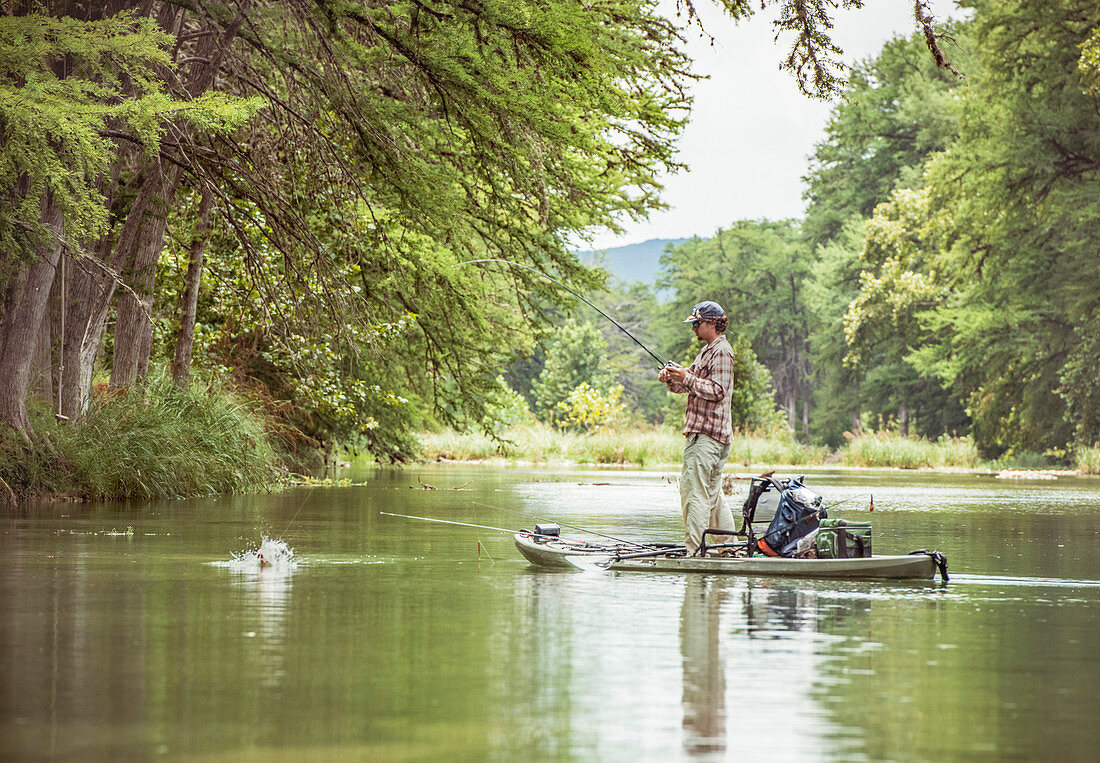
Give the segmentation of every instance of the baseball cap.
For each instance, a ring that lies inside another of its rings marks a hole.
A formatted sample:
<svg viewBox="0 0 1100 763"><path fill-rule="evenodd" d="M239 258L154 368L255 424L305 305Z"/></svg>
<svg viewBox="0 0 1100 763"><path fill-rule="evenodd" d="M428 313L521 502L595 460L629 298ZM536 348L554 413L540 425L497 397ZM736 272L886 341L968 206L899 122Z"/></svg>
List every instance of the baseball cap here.
<svg viewBox="0 0 1100 763"><path fill-rule="evenodd" d="M695 305L690 316L683 321L683 323L691 323L698 320L713 320L718 318L724 316L724 311L718 303L711 301L704 301Z"/></svg>

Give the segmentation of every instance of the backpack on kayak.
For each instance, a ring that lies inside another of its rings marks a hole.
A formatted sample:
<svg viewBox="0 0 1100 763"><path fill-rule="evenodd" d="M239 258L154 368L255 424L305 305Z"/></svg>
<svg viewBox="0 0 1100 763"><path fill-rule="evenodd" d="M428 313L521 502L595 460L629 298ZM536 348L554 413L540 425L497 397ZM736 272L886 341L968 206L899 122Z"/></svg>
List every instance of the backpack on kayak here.
<svg viewBox="0 0 1100 763"><path fill-rule="evenodd" d="M799 479L792 478L787 483L779 498L779 503L774 516L766 531L756 542L757 548L767 556L792 556L796 553L798 541L818 528L819 520L827 517L827 512L822 506L822 497L805 487Z"/></svg>

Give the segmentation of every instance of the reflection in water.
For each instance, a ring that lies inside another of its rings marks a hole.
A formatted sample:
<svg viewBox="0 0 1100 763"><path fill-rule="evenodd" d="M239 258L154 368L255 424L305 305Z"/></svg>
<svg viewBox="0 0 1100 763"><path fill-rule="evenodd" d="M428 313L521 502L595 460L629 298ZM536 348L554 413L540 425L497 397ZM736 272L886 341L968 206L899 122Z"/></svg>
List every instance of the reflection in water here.
<svg viewBox="0 0 1100 763"><path fill-rule="evenodd" d="M300 493L132 505L48 506L35 513L0 510L0 759L426 760L893 760L1028 759L1090 760L1096 757L1095 709L1100 707L1100 620L1099 481L1024 490L965 475L834 475L828 485L840 497L875 487L875 545L885 551L938 546L953 562L951 584L797 580L641 573L539 571L518 558L509 536L467 535L430 524L414 527L378 516L379 510L504 526L512 522L467 505L467 499L519 507L623 537L672 537L677 519L667 509L675 494L655 475L630 476L655 487L597 486L606 475L449 468L445 471L379 472L368 486L317 492L303 508ZM227 553L263 530L292 526L294 543L310 555L298 572L232 570ZM419 490L428 484L476 486L470 494ZM490 553L476 566L478 539ZM133 537L110 534L133 525Z"/></svg>
<svg viewBox="0 0 1100 763"><path fill-rule="evenodd" d="M681 614L681 635L683 710L683 746L689 754L723 752L726 748L725 666L721 651L720 636L721 609L725 594L719 580L710 576L687 575Z"/></svg>
<svg viewBox="0 0 1100 763"><path fill-rule="evenodd" d="M747 737L739 732L735 748L746 755L772 750L764 729L775 726L778 718L799 718L797 730L789 729L783 744L784 756L814 758L829 730L827 705L821 704L821 689L831 670L834 645L848 641L847 634L868 629L868 606L835 607L815 588L796 581L687 574L684 578L680 628L682 676L682 749L692 757L724 757L730 752L729 727L753 730Z"/></svg>
<svg viewBox="0 0 1100 763"><path fill-rule="evenodd" d="M261 687L266 690L279 690L286 674L284 668L287 637L287 618L293 574L297 564L292 552L283 541L273 541L266 538L260 548L235 557L229 565L235 587L245 595L240 608L249 627L243 634L246 638L256 638L256 647L248 653L256 656L255 673Z"/></svg>

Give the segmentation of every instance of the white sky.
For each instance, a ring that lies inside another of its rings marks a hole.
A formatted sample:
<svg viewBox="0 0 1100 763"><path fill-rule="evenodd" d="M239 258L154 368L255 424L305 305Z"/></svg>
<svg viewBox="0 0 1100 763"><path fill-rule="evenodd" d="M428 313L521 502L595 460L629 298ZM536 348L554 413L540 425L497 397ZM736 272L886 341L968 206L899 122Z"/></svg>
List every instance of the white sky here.
<svg viewBox="0 0 1100 763"><path fill-rule="evenodd" d="M788 49L787 35L773 43L772 8L736 26L711 0L694 0L706 30L716 39L713 47L693 29L689 33L688 52L695 62L694 72L710 77L695 84L692 120L681 135L679 160L689 168L663 180L662 198L671 208L653 213L647 221L624 221L625 233L617 236L604 229L594 231L593 246L601 250L656 238L709 237L719 228L741 219L802 217L804 209L802 180L814 143L821 139L831 105L802 96L791 74L777 70ZM912 0L866 0L863 10L836 12L835 38L849 63L877 53L883 43L898 34L907 35L916 30ZM934 0L932 5L938 21L957 12L952 0ZM660 0L663 13L675 15L675 0Z"/></svg>

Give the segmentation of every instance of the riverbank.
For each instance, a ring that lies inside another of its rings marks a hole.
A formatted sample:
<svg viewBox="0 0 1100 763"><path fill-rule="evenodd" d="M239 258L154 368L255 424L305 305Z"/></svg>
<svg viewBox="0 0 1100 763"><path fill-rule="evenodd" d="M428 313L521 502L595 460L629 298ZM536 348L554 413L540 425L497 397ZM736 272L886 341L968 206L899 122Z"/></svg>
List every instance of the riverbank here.
<svg viewBox="0 0 1100 763"><path fill-rule="evenodd" d="M13 430L0 426L0 499L9 502L33 498L88 500L111 499L158 499L245 492L273 484L278 476L276 452L265 429L263 413L215 383L194 383L183 390L163 374L152 373L142 387L115 393L100 389L94 396L87 415L79 428L57 421L47 404L35 403L30 408L35 444L27 445Z"/></svg>
<svg viewBox="0 0 1100 763"><path fill-rule="evenodd" d="M583 434L537 424L527 424L506 430L498 441L478 432L459 433L450 430L422 434L423 458L428 461L480 461L549 464L561 463L636 466L678 465L683 455L683 436L678 432L653 426L614 432ZM944 436L934 441L883 432L849 437L838 450L800 443L791 438L736 435L731 445L729 464L747 467L834 466L860 468L939 469L1001 472L1008 469L1033 471L1046 468L1039 457L1030 456L992 461L982 459L971 438ZM1080 474L1100 474L1100 448L1075 450L1069 468Z"/></svg>

